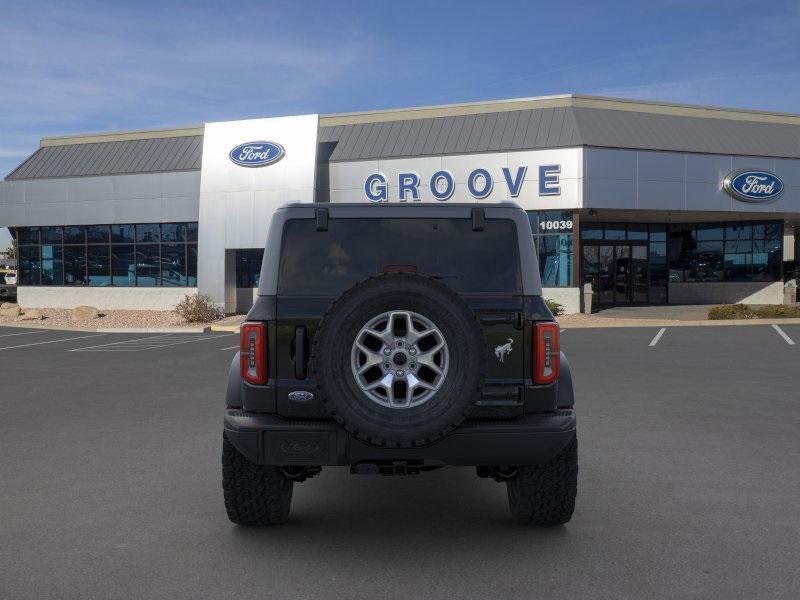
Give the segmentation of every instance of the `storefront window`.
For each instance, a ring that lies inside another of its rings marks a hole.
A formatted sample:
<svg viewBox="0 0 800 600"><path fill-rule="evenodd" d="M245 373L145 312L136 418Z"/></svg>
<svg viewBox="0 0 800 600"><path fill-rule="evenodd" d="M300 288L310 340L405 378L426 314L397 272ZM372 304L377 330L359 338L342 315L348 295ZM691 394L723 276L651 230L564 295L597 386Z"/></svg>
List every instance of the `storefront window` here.
<svg viewBox="0 0 800 600"><path fill-rule="evenodd" d="M63 240L65 244L85 244L86 240L84 227L76 226L63 227Z"/></svg>
<svg viewBox="0 0 800 600"><path fill-rule="evenodd" d="M138 286L151 287L159 286L161 283L161 271L160 248L158 244L136 244L136 273Z"/></svg>
<svg viewBox="0 0 800 600"><path fill-rule="evenodd" d="M64 284L70 286L80 286L87 285L86 262L86 249L85 245L77 246L64 246Z"/></svg>
<svg viewBox="0 0 800 600"><path fill-rule="evenodd" d="M696 225L690 224L671 225L669 235L669 252L670 280L677 282L744 281L776 281L781 279L782 247L782 222L754 223L741 223Z"/></svg>
<svg viewBox="0 0 800 600"><path fill-rule="evenodd" d="M574 219L572 211L530 211L528 214L537 250L542 287L569 287L573 285L574 238Z"/></svg>
<svg viewBox="0 0 800 600"><path fill-rule="evenodd" d="M41 230L41 244L55 244L59 245L62 244L62 227L42 227Z"/></svg>
<svg viewBox="0 0 800 600"><path fill-rule="evenodd" d="M19 246L19 259L20 275L18 279L19 285L25 286L30 285L40 285L40 272L41 268L40 247L38 244L38 228L36 232L37 245L31 246Z"/></svg>
<svg viewBox="0 0 800 600"><path fill-rule="evenodd" d="M166 244L162 246L162 286L174 286L186 287L186 248L185 244Z"/></svg>
<svg viewBox="0 0 800 600"><path fill-rule="evenodd" d="M112 286L128 287L136 285L135 268L135 253L133 244L114 244L111 248L112 253L111 259Z"/></svg>
<svg viewBox="0 0 800 600"><path fill-rule="evenodd" d="M134 225L111 225L111 239L112 243L134 243Z"/></svg>
<svg viewBox="0 0 800 600"><path fill-rule="evenodd" d="M581 239L585 239L589 240L596 239L603 239L603 225L598 223L585 223L581 225Z"/></svg>
<svg viewBox="0 0 800 600"><path fill-rule="evenodd" d="M111 285L110 262L110 247L107 245L89 245L87 252L88 281L90 286L104 287Z"/></svg>
<svg viewBox="0 0 800 600"><path fill-rule="evenodd" d="M156 224L130 224L17 228L16 233L20 257L20 285L83 286L197 286L197 223Z"/></svg>
<svg viewBox="0 0 800 600"><path fill-rule="evenodd" d="M41 285L54 285L56 286L63 285L63 254L61 245L41 245Z"/></svg>

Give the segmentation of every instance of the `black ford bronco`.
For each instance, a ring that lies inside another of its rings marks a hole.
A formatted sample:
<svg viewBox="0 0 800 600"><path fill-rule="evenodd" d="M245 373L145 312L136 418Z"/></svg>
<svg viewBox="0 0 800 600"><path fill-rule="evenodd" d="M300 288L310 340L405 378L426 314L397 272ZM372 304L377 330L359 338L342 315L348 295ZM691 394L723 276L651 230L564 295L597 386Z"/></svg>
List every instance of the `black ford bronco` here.
<svg viewBox="0 0 800 600"><path fill-rule="evenodd" d="M577 444L572 381L569 366L559 347L559 329L542 296L537 258L527 214L514 203L480 206L462 204L436 205L294 204L281 208L273 215L265 251L258 298L241 328L240 349L231 366L227 389L222 455L224 500L230 521L246 525L277 524L288 518L294 483L304 481L329 465L347 466L356 474L408 474L450 465L475 466L478 475L506 483L512 516L524 524L557 525L571 520L577 488Z"/></svg>

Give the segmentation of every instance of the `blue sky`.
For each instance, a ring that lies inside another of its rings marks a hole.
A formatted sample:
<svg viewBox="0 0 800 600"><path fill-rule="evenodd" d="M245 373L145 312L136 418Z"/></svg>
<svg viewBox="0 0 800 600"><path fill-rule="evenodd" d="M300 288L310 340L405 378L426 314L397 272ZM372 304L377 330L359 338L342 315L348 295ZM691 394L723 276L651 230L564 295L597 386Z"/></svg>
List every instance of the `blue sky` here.
<svg viewBox="0 0 800 600"><path fill-rule="evenodd" d="M40 136L204 123L208 121L317 112L325 113L565 93L583 93L796 112L800 111L800 3L679 0L648 2L403 1L165 2L48 2L0 0L0 175L6 174L37 148Z"/></svg>

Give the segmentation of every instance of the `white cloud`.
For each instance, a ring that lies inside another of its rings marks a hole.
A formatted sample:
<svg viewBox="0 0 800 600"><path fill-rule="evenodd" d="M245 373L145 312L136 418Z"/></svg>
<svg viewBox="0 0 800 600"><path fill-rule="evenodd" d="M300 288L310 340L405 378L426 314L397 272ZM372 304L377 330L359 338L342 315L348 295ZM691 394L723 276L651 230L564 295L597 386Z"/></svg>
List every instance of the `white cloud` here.
<svg viewBox="0 0 800 600"><path fill-rule="evenodd" d="M339 22L317 35L299 35L284 24L287 17L271 5L256 5L256 10L218 20L200 4L185 5L181 10L165 11L155 7L74 4L38 5L34 3L21 3L5 8L0 25L0 173L5 173L36 148L40 135L198 123L219 118L231 118L290 112L290 106L302 106L346 75L366 56L370 37L350 23Z"/></svg>

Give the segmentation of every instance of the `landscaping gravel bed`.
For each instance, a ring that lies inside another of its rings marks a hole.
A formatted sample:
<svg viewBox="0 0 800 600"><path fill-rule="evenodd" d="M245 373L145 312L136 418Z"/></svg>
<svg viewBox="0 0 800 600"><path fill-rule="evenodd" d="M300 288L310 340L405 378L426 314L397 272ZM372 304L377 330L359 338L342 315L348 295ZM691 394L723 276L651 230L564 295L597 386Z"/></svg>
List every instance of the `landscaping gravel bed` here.
<svg viewBox="0 0 800 600"><path fill-rule="evenodd" d="M189 323L173 311L113 310L100 310L100 318L79 320L74 318L70 309L39 308L35 310L41 314L43 318L38 320L24 320L19 317L6 317L0 316L0 326L12 325L28 327L39 327L56 329L93 330L101 328L134 328L139 329L172 328L176 329L202 327L213 323ZM243 315L233 315L214 322L213 324L234 324L243 321Z"/></svg>

